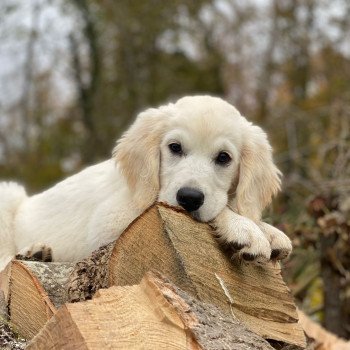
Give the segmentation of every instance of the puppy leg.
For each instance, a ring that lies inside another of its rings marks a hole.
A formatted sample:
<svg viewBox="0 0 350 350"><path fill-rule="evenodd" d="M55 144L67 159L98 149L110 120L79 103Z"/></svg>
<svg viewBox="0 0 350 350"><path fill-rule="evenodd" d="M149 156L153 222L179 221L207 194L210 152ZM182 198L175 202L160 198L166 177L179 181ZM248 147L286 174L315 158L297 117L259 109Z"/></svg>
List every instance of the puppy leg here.
<svg viewBox="0 0 350 350"><path fill-rule="evenodd" d="M292 245L291 241L288 236L278 229L264 222L260 222L258 225L259 227L265 235L271 246L272 253L271 254L271 259L276 260L281 260L287 258L290 254L292 250Z"/></svg>
<svg viewBox="0 0 350 350"><path fill-rule="evenodd" d="M270 244L264 234L260 229L253 221L234 212L227 207L213 220L211 224L217 232L220 241L230 245L234 251L238 252L239 256L248 261L255 260L270 260L271 252Z"/></svg>
<svg viewBox="0 0 350 350"><path fill-rule="evenodd" d="M16 255L16 259L21 260L29 260L47 262L51 262L53 261L52 250L51 248L43 244L39 243L37 243L23 249L17 254Z"/></svg>

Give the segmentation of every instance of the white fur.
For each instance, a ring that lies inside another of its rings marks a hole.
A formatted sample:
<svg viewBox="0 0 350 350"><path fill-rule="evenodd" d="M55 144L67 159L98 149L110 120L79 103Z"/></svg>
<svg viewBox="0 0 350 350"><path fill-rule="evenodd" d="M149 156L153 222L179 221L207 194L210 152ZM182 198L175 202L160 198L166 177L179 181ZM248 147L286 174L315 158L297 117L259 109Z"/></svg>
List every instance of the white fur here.
<svg viewBox="0 0 350 350"><path fill-rule="evenodd" d="M13 238L14 234L14 220L16 215L17 209L20 205L27 197L25 191L23 187L15 183L11 182L4 182L0 184L0 272L13 257L16 253L16 247L15 242Z"/></svg>
<svg viewBox="0 0 350 350"><path fill-rule="evenodd" d="M176 194L181 187L193 187L203 192L205 196L204 204L192 215L198 220L208 222L217 227L218 233L224 241L243 244L242 251L269 259L272 249L291 250L290 241L282 232L260 221L262 211L280 187L280 173L273 163L271 148L263 131L250 123L231 105L218 98L207 96L184 97L173 104L147 110L139 115L134 123L118 142L114 150L112 159L87 168L79 173L66 179L48 190L31 197L26 197L24 189L15 184L0 184L0 271L13 255L30 247L43 244L52 247L54 261L75 261L83 258L100 246L116 239L131 222L156 200L167 202L171 205L177 205ZM220 151L228 152L233 160L226 167L215 163L215 158ZM167 145L172 142L180 142L185 152L184 156L177 156L171 153Z"/></svg>

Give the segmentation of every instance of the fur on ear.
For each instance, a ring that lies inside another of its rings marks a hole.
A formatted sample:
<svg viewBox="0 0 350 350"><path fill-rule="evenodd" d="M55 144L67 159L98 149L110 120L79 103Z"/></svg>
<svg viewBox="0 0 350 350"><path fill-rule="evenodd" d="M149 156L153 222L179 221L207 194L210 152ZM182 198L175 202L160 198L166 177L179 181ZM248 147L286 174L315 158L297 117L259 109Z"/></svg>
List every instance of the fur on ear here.
<svg viewBox="0 0 350 350"><path fill-rule="evenodd" d="M164 106L159 108L151 108L141 113L137 116L136 120L117 142L117 144L113 151L113 156L121 170L133 195L133 199L136 205L142 208L146 208L155 202L159 189L160 150L160 145L166 126L167 116L164 110Z"/></svg>
<svg viewBox="0 0 350 350"><path fill-rule="evenodd" d="M272 158L272 149L269 143L266 135L263 130L259 127L248 122L244 127L245 131L243 134L243 143L241 151L241 156L239 168L238 183L236 188L234 201L233 205L240 214L249 218L255 221L260 221L262 212L267 205L271 203L272 198L280 190L281 184L281 178L282 174L275 165Z"/></svg>

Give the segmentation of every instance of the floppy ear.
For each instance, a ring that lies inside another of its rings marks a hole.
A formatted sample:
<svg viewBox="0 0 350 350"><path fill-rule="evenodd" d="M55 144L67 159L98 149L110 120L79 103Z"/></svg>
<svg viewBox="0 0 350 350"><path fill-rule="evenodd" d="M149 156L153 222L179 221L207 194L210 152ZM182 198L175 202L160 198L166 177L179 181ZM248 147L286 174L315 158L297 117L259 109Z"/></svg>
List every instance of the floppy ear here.
<svg viewBox="0 0 350 350"><path fill-rule="evenodd" d="M156 199L159 189L160 148L160 144L164 133L167 117L163 107L158 109L152 108L140 113L134 123L123 135L117 142L117 144L113 151L113 156L126 180L132 194L135 204L141 208L145 208L151 205Z"/></svg>
<svg viewBox="0 0 350 350"><path fill-rule="evenodd" d="M272 149L263 130L259 127L247 122L244 127L245 131L243 134L243 142L241 154L238 183L236 189L236 195L234 201L234 205L238 211L238 213L255 221L260 221L263 209L271 202L273 196L280 190L281 182L281 173L273 162L272 155Z"/></svg>

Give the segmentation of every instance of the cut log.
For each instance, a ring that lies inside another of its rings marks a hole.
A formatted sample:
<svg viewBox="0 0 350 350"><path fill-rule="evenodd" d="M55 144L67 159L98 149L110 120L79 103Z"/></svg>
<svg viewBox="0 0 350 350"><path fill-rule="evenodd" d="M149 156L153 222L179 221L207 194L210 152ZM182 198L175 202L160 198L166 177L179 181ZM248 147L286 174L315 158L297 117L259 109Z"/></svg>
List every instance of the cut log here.
<svg viewBox="0 0 350 350"><path fill-rule="evenodd" d="M239 319L250 329L266 339L271 339L299 346L305 346L304 334L298 322L298 317L292 295L281 277L279 264L275 263L259 264L247 263L239 261L232 261L221 248L214 236L211 227L207 224L196 222L187 214L159 204L152 207L135 221L121 236L108 252L111 256L103 273L107 275L105 287L113 285L134 285L139 283L146 272L152 270L157 270L166 276L176 285L201 301L217 306L227 315L233 314ZM73 272L69 290L69 295L72 301L79 301L78 295L86 295L87 286L91 285L88 275L94 274L91 270L95 266L90 264L81 264L81 268Z"/></svg>
<svg viewBox="0 0 350 350"><path fill-rule="evenodd" d="M28 346L27 350L54 349L148 349L179 349L198 350L202 349L273 350L269 343L249 330L236 319L231 316L225 315L217 308L198 301L159 276L152 274L147 274L139 285L101 289L91 301L64 305L32 341Z"/></svg>
<svg viewBox="0 0 350 350"><path fill-rule="evenodd" d="M1 287L7 303L11 323L19 332L24 338L29 339L36 335L43 326L52 316L57 309L59 307L66 302L67 298L66 286L69 276L73 269L74 264L54 263L46 263L30 261L12 261L2 274L1 279Z"/></svg>

